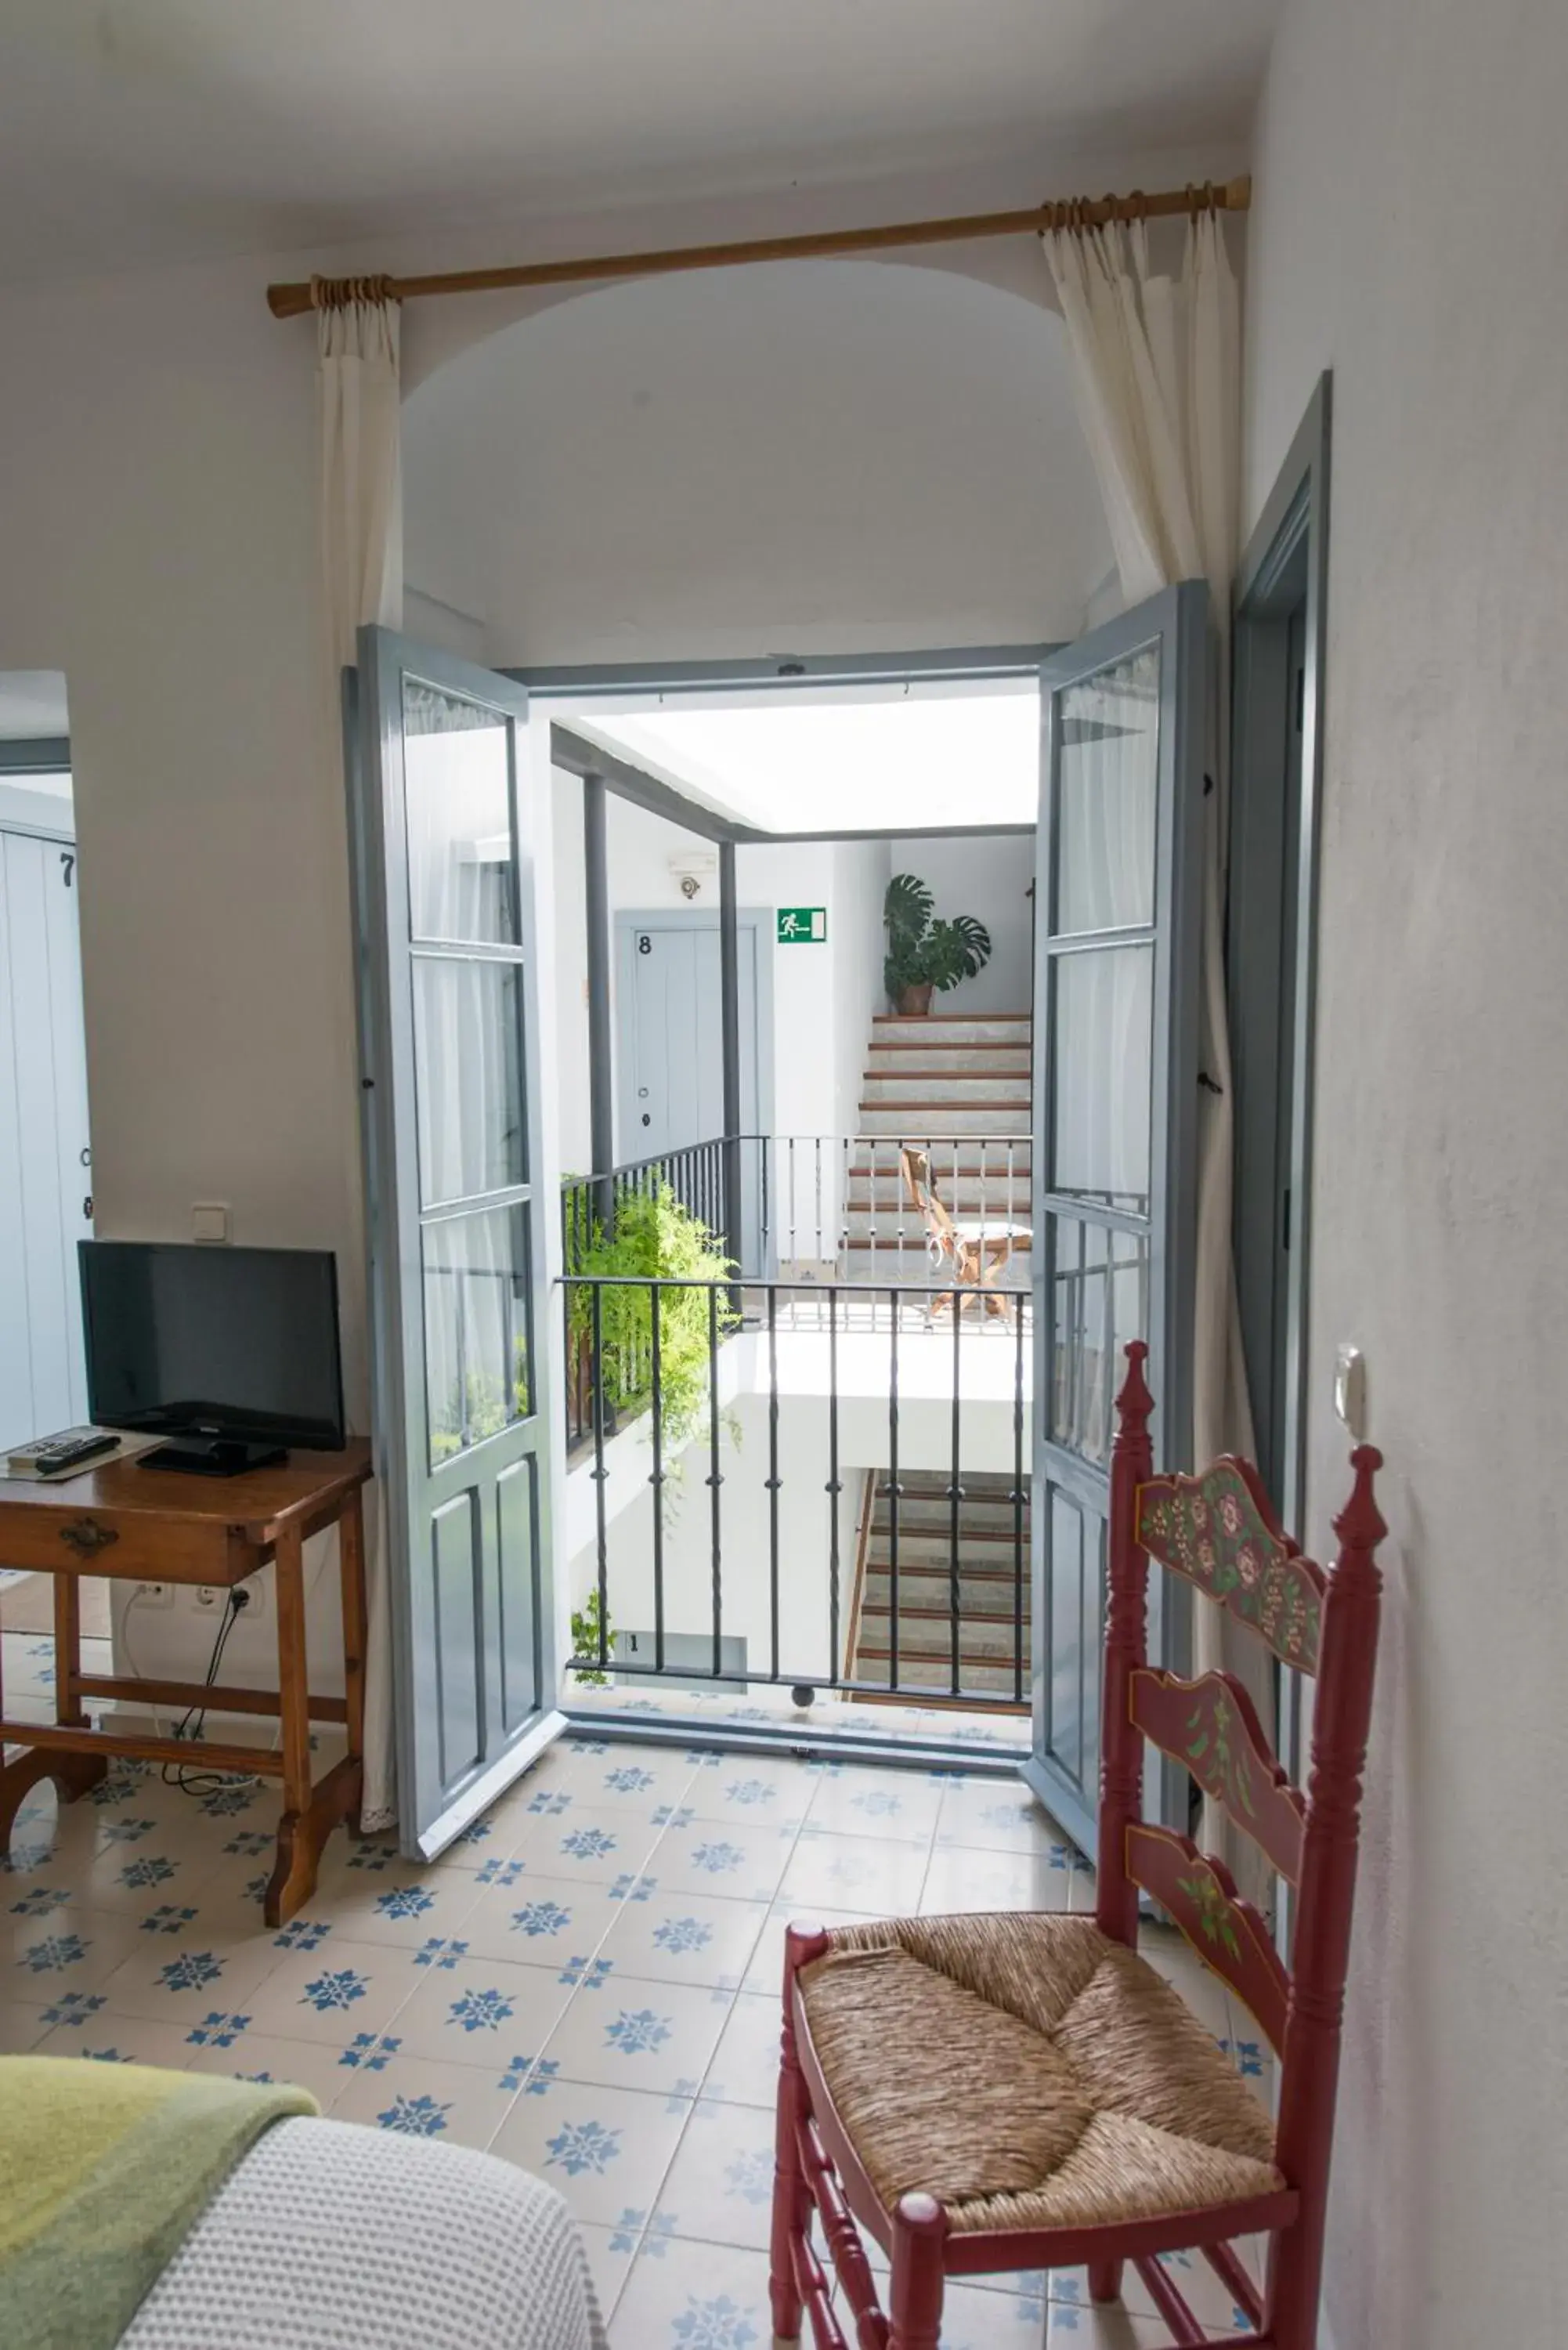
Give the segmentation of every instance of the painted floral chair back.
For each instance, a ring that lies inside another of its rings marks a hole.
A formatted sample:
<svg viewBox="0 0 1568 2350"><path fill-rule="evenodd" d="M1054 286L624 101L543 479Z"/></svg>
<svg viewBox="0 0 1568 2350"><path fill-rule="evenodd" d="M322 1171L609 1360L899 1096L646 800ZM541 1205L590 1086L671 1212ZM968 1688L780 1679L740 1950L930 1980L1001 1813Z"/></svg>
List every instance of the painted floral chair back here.
<svg viewBox="0 0 1568 2350"><path fill-rule="evenodd" d="M1374 1554L1386 1531L1373 1492L1382 1456L1365 1445L1353 1453L1354 1490L1334 1524L1342 1548L1330 1574L1304 1557L1278 1524L1254 1468L1227 1456L1196 1476L1155 1474L1148 1433L1152 1399L1144 1378L1145 1346L1129 1345L1113 1460L1096 1911L1102 1931L1136 1947L1140 1889L1153 1898L1256 2019L1281 2060L1276 2161L1302 2199L1303 2220L1276 2238L1270 2303L1315 2302L1358 1846L1361 1786L1370 1718L1382 1582ZM1149 1561L1185 1578L1263 1641L1280 1661L1316 1679L1308 1786L1293 1786L1275 1757L1247 1690L1232 1674L1215 1670L1188 1681L1147 1663L1147 1596ZM1145 1741L1180 1763L1294 1889L1293 1971L1286 1969L1261 1911L1240 1894L1222 1861L1141 1815Z"/></svg>

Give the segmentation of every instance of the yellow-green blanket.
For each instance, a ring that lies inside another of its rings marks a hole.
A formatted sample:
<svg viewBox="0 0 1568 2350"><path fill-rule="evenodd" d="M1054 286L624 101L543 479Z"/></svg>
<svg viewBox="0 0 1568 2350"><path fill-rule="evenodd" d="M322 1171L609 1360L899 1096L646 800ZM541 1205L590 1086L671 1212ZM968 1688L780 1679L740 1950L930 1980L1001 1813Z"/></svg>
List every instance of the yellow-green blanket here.
<svg viewBox="0 0 1568 2350"><path fill-rule="evenodd" d="M263 2131L276 2118L317 2111L304 2091L124 2064L35 2057L0 2058L0 2350L109 2350L211 2196Z"/></svg>

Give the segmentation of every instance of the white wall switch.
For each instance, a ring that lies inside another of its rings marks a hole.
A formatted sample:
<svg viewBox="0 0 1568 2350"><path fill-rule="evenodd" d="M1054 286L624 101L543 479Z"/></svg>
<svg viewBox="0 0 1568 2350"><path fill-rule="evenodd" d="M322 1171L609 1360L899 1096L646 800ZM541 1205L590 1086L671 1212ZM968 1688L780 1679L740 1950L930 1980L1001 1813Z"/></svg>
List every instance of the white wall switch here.
<svg viewBox="0 0 1568 2350"><path fill-rule="evenodd" d="M1352 1345L1344 1345L1337 1349L1335 1371L1335 1409L1338 1418L1356 1442L1364 1441L1367 1430L1366 1360L1360 1350Z"/></svg>
<svg viewBox="0 0 1568 2350"><path fill-rule="evenodd" d="M195 1203L192 1210L192 1238L195 1243L223 1243L229 1240L229 1208L222 1203Z"/></svg>

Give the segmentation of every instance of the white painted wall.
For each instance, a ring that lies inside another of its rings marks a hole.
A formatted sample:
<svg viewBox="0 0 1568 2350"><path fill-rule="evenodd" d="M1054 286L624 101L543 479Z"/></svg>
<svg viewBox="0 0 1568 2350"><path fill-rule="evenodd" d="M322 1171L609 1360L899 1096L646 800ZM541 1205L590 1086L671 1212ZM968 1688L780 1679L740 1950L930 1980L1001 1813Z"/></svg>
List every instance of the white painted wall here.
<svg viewBox="0 0 1568 2350"><path fill-rule="evenodd" d="M1026 894L1033 877L1034 840L1020 835L986 837L899 840L892 844L892 871L913 871L932 889L937 916L948 918L965 912L980 917L992 935L992 956L982 972L934 1000L933 1010L954 1013L1026 1012L1032 1008L1033 990L1031 899Z"/></svg>
<svg viewBox="0 0 1568 2350"><path fill-rule="evenodd" d="M1568 1157L1568 926L1564 925L1568 475L1562 458L1568 315L1562 298L1568 14L1537 0L1287 0L1258 129L1250 276L1247 506L1256 515L1321 368L1334 369L1325 788L1323 816L1311 1320L1310 1534L1321 1545L1345 1486L1345 1440L1329 1403L1334 1343L1353 1339L1367 1350L1375 1439L1385 1451L1386 1609L1340 2104L1326 2310L1336 2350L1461 2350L1480 2337L1542 2345L1563 2334L1560 2216L1568 2209L1568 2008L1563 1996L1568 1937L1568 1712L1562 1695L1568 1607L1562 1565L1562 1336L1568 1302L1563 1196Z"/></svg>

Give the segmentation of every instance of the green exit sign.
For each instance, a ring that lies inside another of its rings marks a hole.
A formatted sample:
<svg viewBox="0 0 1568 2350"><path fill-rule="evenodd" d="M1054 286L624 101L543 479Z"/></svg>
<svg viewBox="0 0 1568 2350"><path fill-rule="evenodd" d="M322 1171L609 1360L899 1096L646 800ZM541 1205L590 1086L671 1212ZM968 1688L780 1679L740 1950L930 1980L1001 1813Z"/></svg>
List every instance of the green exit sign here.
<svg viewBox="0 0 1568 2350"><path fill-rule="evenodd" d="M779 943L823 943L826 938L826 909L817 907L781 909L777 910L777 940Z"/></svg>

